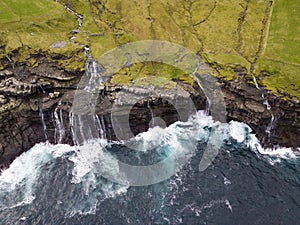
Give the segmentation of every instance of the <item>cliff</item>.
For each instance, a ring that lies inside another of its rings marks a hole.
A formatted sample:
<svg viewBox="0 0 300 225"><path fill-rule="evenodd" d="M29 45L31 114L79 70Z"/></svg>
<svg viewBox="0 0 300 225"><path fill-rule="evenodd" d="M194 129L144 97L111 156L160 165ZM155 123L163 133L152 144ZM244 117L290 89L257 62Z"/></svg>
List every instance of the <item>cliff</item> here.
<svg viewBox="0 0 300 225"><path fill-rule="evenodd" d="M0 45L0 116L1 123L0 138L0 167L7 165L17 156L37 143L46 140L73 144L70 126L69 116L77 84L84 74L87 55L91 54L97 60L101 55L117 46L134 41L150 39L170 41L184 46L201 56L211 69L211 73L217 78L224 95L227 109L227 120L233 119L247 123L266 146L280 145L290 147L300 147L300 116L299 41L297 35L297 1L291 1L287 4L283 0L254 2L248 0L242 1L217 0L213 1L204 0L194 1L130 1L68 0L55 2L50 0L13 2L5 0L0 3L1 8L0 19L1 28ZM178 85L186 90L198 109L205 109L206 98L192 78L178 69L156 63L149 64L136 64L124 69L113 75L103 91L96 111L98 115L102 115L109 138L114 139L114 133L111 127L110 115L113 102L117 99L120 90L134 82L134 89L128 90L128 98L134 98L136 89L144 87L143 94L146 100L137 103L130 116L133 132L137 133L146 130L150 121L149 106L158 115L162 115L167 125L179 119L175 109L169 103L163 104L157 96L152 96L149 90L153 86L158 89L165 89L162 83L148 78L156 75L163 77L169 86L167 90L169 94L174 93L171 87ZM65 135L58 134L57 121L64 123ZM270 123L273 115L274 121ZM290 16L284 16L288 12ZM175 97L184 98L179 95Z"/></svg>

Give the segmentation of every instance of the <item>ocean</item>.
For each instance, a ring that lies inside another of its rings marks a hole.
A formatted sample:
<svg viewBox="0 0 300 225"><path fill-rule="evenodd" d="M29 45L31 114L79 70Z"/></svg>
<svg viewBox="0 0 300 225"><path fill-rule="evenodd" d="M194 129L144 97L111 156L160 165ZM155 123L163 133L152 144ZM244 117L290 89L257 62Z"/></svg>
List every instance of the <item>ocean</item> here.
<svg viewBox="0 0 300 225"><path fill-rule="evenodd" d="M243 123L232 121L228 123L215 122L203 112L200 111L186 122L177 122L165 128L154 127L126 142L109 141L105 139L96 139L90 140L79 146L72 146L64 144L39 143L15 159L8 169L2 171L0 178L0 224L10 225L27 224L61 224L83 225L106 224L244 224L298 224L300 220L300 158L291 149L278 147L271 149L263 148L249 126ZM213 146L217 152L206 166L201 168L200 163ZM143 168L165 162L145 175ZM131 165L132 170L126 169L125 165Z"/></svg>

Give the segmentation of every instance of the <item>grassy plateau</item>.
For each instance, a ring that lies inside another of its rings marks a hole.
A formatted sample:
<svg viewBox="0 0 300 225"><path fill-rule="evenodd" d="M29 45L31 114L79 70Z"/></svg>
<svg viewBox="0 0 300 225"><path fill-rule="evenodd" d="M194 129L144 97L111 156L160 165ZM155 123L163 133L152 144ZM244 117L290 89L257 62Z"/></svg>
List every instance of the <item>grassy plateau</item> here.
<svg viewBox="0 0 300 225"><path fill-rule="evenodd" d="M37 65L33 56L39 52L45 52L50 56L55 54L67 56L57 61L65 68L83 70L85 57L78 43L89 46L92 54L95 59L115 47L133 41L154 39L169 41L185 46L201 56L205 61L211 65L213 75L228 80L236 80L238 75L233 70L240 68L245 68L249 77L256 76L260 85L264 86L273 93L285 99L300 99L300 19L299 15L300 7L298 0L145 0L60 0L56 2L52 0L1 0L0 5L0 58L9 57L16 62L28 62L33 66ZM176 69L169 66L156 63L137 64L119 71L110 82L127 85L134 80L137 85L147 85L151 80L159 85L158 81L146 77L156 75L165 77L171 82L179 80L189 83L194 82L189 76ZM63 7L66 5L83 16L82 26L80 32L76 34L75 43L70 41L74 29L78 28L77 17ZM55 43L66 43L58 48L54 47ZM12 54L15 50L20 54ZM6 66L0 65L1 70Z"/></svg>

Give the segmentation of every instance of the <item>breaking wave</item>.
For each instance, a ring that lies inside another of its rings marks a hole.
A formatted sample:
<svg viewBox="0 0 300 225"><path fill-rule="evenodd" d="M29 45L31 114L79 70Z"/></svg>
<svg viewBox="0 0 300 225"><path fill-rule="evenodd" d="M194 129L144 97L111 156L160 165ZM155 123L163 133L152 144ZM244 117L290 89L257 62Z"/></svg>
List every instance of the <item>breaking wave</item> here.
<svg viewBox="0 0 300 225"><path fill-rule="evenodd" d="M127 175L120 166L119 160L126 161L126 157L131 158L137 164L152 164L168 157L175 151L179 154L191 154L191 158L197 153L198 145L204 146L213 136L212 144L220 147L220 151L234 152L247 149L251 150L256 157L261 158L272 165L279 163L283 160L297 160L297 155L289 148L264 149L247 124L233 121L226 123L214 122L210 116L206 116L204 112L200 111L195 115L191 116L187 122L177 122L165 128L154 127L126 142L109 142L103 139L91 140L80 146L72 146L61 144L54 145L47 143L37 144L32 148L15 159L8 169L2 171L0 178L0 212L32 204L36 201L45 201L36 196L42 196L41 184L58 186L52 189L60 190L56 195L56 201L59 202L58 206L64 213L65 217L72 217L77 214L95 214L97 207L103 200L126 194L129 188ZM217 204L224 204L232 211L232 207L227 199L221 199L207 203L196 210L200 211ZM174 179L180 177L180 171L176 171L175 178L171 179L169 185L175 184ZM231 186L231 181L224 176L224 186ZM106 178L113 176L113 180L123 180L122 184L115 183ZM131 145L140 151L134 151L127 147ZM195 146L196 152L191 152L191 146ZM178 156L172 159L177 161ZM219 135L211 135L215 132ZM175 165L169 165L171 169ZM194 211L197 209L192 207Z"/></svg>

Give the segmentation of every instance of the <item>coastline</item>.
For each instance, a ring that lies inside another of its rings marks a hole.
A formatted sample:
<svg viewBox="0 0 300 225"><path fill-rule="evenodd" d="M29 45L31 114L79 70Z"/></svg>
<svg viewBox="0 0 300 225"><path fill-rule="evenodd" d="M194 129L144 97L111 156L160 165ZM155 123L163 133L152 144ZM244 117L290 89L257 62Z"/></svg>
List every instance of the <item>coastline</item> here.
<svg viewBox="0 0 300 225"><path fill-rule="evenodd" d="M0 72L1 118L0 145L1 149L0 164L1 168L7 167L15 158L25 151L29 150L36 143L48 141L52 143L58 143L56 113L59 112L60 121L64 127L64 134L60 142L73 145L69 116L76 88L80 78L84 75L84 71L70 71L56 64L46 62L46 59L40 58L41 63L35 68L22 63L15 65L14 69L8 68ZM275 118L269 135L266 130L270 122L271 116L258 89L249 83L247 74L245 70L240 69L236 71L238 79L233 81L218 80L224 96L227 114L227 122L234 120L248 124L261 142L264 147L270 148L278 146L296 148L300 146L300 103L284 100L262 89L268 100ZM145 99L136 104L130 115L133 133L137 134L147 130L151 119L149 113L149 103L155 114L164 115L166 126L179 119L173 106L162 102L157 96L152 96L149 87L139 87L127 89L128 95L122 98L118 95L123 86L109 83L102 92L97 104L96 113L103 118L109 139L116 140L111 124L110 117L112 104L120 98L121 104L127 104L124 99L130 99L134 102L134 98L144 94ZM197 109L205 109L206 99L200 89L183 82L178 82L190 95ZM172 98L184 98L180 94ZM180 107L185 108L184 101ZM172 94L167 91L165 95Z"/></svg>
<svg viewBox="0 0 300 225"><path fill-rule="evenodd" d="M85 64L89 54L96 59L106 52L118 46L139 40L164 40L184 46L197 54L211 67L213 75L217 78L226 103L227 121L234 120L248 124L264 146L269 147L279 146L296 148L300 146L300 134L299 55L296 40L298 35L295 31L298 24L296 20L296 0L286 4L281 0L254 3L248 0L232 2L224 0L216 0L204 5L200 2L189 6L153 0L146 4L122 3L114 0L103 4L98 0L85 1L81 0L56 1L46 0L42 3L35 1L26 1L27 12L23 11L22 4L12 3L5 0L2 4L4 12L0 14L0 23L3 27L0 39L0 168L8 166L13 159L37 143L46 141L73 144L69 118L75 91L78 83L85 72ZM115 139L111 126L110 116L112 103L118 99L118 92L136 80L147 100L137 104L132 116L132 128L135 134L146 130L150 119L149 106L159 113L165 115L167 125L179 119L171 105L164 105L160 99L151 95L148 89L152 84L147 82L147 76L157 71L173 86L179 85L189 93L197 109L206 109L206 98L192 80L180 71L158 65L144 65L140 64L129 67L114 75L107 87L102 92L101 99L102 103L98 104L97 115L102 116L110 135L109 139ZM65 128L64 138L59 137L57 129L63 124ZM134 90L128 93L127 99L136 99ZM295 16L285 17L286 12ZM160 80L156 81L159 90ZM282 24L290 24L289 28Z"/></svg>

